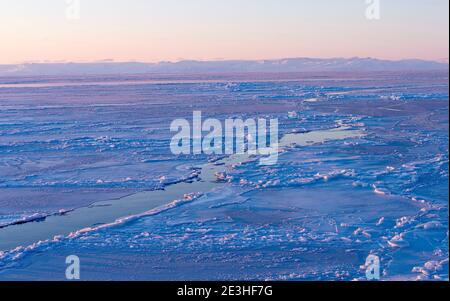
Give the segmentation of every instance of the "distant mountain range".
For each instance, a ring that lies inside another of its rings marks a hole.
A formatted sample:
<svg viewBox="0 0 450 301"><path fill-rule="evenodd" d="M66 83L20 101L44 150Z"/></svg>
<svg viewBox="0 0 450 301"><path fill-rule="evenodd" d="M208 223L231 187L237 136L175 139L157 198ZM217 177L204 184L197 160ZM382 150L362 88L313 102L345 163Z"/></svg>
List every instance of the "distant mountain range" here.
<svg viewBox="0 0 450 301"><path fill-rule="evenodd" d="M33 63L10 65L0 65L0 76L17 76L58 75L131 74L160 73L219 73L242 72L318 72L335 71L339 72L376 71L417 71L448 70L449 66L448 62L442 62L419 60L403 60L395 61L355 57L357 58L337 58L327 59L305 58L293 58L287 59L254 61L248 60L201 61L188 60L177 62L144 63L136 62L104 62L82 63Z"/></svg>

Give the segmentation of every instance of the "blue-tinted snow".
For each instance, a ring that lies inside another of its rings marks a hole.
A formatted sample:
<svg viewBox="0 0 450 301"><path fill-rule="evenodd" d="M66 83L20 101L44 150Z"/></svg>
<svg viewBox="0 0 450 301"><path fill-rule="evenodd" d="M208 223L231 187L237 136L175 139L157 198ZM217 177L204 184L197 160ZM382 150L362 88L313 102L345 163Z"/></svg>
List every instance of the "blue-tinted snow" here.
<svg viewBox="0 0 450 301"><path fill-rule="evenodd" d="M206 117L224 118L279 117L281 135L346 126L366 131L366 136L288 149L274 166L259 166L257 160L227 169L229 182L190 201L123 223L67 238L58 237L53 240L0 253L0 279L64 279L65 257L74 253L81 258L83 279L243 279L306 280L365 279L364 262L369 253L381 257L382 279L448 279L448 73L427 73L423 74L389 74L341 75L324 79L299 77L300 80L191 82L156 84L100 85L30 88L0 88L0 225L84 206L103 200L118 198L143 190L161 189L167 183L189 177L194 168L212 159L205 156L172 156L169 149L169 122L178 117L190 118L193 110L201 110Z"/></svg>

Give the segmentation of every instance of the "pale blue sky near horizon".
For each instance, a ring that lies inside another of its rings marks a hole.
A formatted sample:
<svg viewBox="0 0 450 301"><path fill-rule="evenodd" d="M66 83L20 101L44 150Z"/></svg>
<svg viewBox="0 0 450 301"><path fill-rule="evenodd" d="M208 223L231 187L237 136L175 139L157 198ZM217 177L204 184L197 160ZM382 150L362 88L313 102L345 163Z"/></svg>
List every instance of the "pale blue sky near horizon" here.
<svg viewBox="0 0 450 301"><path fill-rule="evenodd" d="M448 59L449 29L449 0L380 0L380 20L367 20L364 13L367 7L366 0L161 0L80 0L80 19L70 20L66 18L67 0L0 0L0 63L17 63L35 61L95 61L109 59L117 61L141 61L145 62L174 61L185 59L209 60L216 59L268 59L294 57L373 57L385 59L406 59L413 58L439 60Z"/></svg>

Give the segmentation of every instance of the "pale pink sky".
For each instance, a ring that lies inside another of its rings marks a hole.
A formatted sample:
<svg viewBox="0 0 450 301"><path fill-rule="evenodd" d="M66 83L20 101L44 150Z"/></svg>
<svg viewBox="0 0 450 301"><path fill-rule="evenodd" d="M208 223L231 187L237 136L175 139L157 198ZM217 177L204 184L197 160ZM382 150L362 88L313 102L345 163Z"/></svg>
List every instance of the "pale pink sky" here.
<svg viewBox="0 0 450 301"><path fill-rule="evenodd" d="M294 57L373 57L389 59L416 58L438 60L448 58L449 32L448 0L381 0L380 20L370 21L365 18L366 5L365 0L168 0L130 0L126 1L110 0L80 0L80 19L70 20L66 17L66 0L2 0L0 11L0 64L36 61L94 61L108 59L119 61L134 61L153 62L166 60L197 59L201 60L222 59L264 59Z"/></svg>

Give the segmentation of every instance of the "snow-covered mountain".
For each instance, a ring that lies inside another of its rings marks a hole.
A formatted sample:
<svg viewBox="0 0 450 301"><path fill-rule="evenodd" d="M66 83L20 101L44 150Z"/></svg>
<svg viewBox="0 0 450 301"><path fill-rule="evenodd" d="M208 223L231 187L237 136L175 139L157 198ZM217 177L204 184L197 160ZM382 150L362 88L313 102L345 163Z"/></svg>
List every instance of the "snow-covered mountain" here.
<svg viewBox="0 0 450 301"><path fill-rule="evenodd" d="M245 60L203 61L197 61L189 60L177 62L144 63L134 62L106 62L84 63L31 63L16 65L0 65L0 76L22 76L45 75L81 75L104 74L121 74L130 73L134 74L151 73L208 73L237 72L295 72L348 71L416 71L439 70L448 70L449 66L447 62L442 62L419 60L403 60L395 61L355 57L357 58L334 58L330 59L300 58L255 61Z"/></svg>

